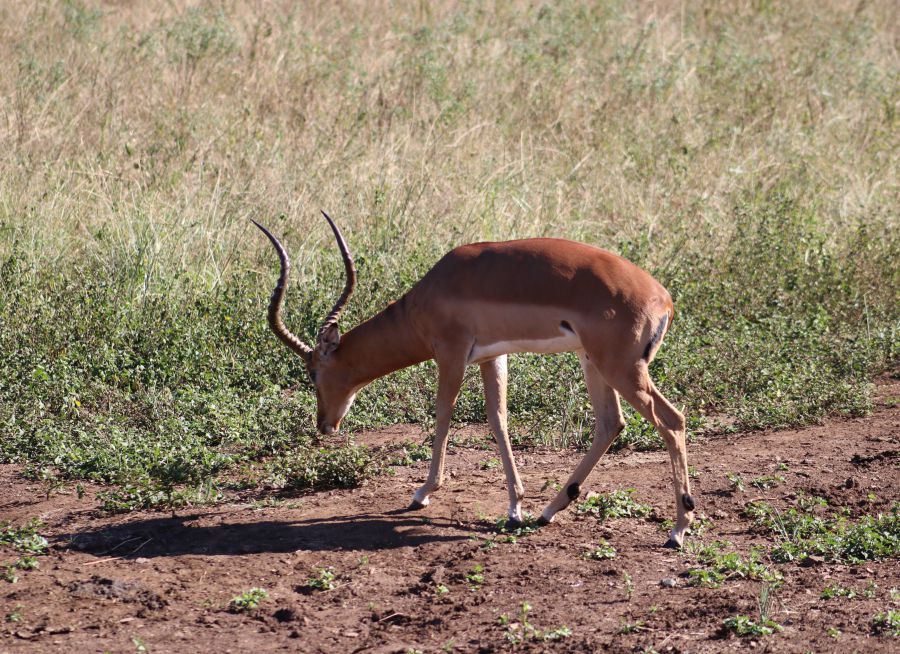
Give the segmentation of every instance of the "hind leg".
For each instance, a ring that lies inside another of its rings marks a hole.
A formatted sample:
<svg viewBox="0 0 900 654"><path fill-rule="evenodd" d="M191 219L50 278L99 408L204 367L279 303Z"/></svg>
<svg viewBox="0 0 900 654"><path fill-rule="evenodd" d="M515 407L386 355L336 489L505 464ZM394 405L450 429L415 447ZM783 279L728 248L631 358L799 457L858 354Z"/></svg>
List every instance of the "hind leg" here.
<svg viewBox="0 0 900 654"><path fill-rule="evenodd" d="M666 546L676 548L682 547L685 532L693 521L695 505L690 490L685 439L686 426L684 417L656 388L649 376L646 362L640 360L635 366L623 374L611 376L610 380L625 400L629 402L643 417L653 424L662 437L666 445L670 459L673 474L677 519Z"/></svg>
<svg viewBox="0 0 900 654"><path fill-rule="evenodd" d="M579 351L579 357L596 420L592 445L557 496L548 504L542 513L540 522L546 524L553 520L556 513L566 507L580 495L582 485L601 457L606 451L624 427L624 421L622 416L617 393L606 382L584 351Z"/></svg>

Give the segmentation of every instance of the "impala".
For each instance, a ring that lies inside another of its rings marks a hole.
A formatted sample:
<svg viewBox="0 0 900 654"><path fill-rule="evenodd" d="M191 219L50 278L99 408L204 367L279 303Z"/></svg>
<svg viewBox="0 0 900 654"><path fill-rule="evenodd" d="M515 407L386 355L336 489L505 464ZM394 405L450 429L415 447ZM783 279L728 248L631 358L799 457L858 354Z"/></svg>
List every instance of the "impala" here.
<svg viewBox="0 0 900 654"><path fill-rule="evenodd" d="M346 271L346 286L319 331L316 347L310 347L287 329L280 316L289 272L288 255L279 240L255 220L277 251L282 268L268 308L268 321L275 335L303 359L317 396L317 428L325 435L335 433L359 390L383 375L434 358L438 367L436 425L430 470L426 482L415 492L410 509L427 507L431 494L442 486L449 422L468 365L479 364L483 381L487 419L498 444L509 491L509 521L521 525L524 490L514 460L507 429L507 354L521 352L552 353L576 351L596 418L592 444L557 496L544 508L538 523L547 525L558 512L580 496L582 484L625 425L618 398L623 397L659 431L666 444L673 472L677 519L665 546L680 547L694 513L687 465L684 416L657 390L647 371L673 319L673 305L668 291L644 270L607 250L567 240L546 238L463 245L448 253L400 299L343 335L338 330L338 318L356 286L356 272L347 244L333 220L323 212L336 238Z"/></svg>

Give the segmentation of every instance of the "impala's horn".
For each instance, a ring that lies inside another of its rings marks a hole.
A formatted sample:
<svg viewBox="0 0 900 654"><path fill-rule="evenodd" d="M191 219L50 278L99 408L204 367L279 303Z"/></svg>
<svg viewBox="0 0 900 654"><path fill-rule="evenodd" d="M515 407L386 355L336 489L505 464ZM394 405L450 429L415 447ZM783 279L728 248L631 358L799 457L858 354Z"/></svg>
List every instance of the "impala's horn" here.
<svg viewBox="0 0 900 654"><path fill-rule="evenodd" d="M281 317L281 310L288 281L290 263L286 251L277 238L259 223L250 219L270 240L277 252L280 260L280 274L275 288L271 297L268 312L268 322L275 335L291 349L302 357L305 361L309 362L312 355L312 348L305 343L287 329Z"/></svg>
<svg viewBox="0 0 900 654"><path fill-rule="evenodd" d="M326 212L322 211L322 214L328 222L335 236L339 250L340 250L345 268L346 280L345 286L341 294L331 311L325 319L319 333L319 340L324 335L331 325L336 325L342 311L352 294L356 285L357 275L352 257L346 242L339 229Z"/></svg>

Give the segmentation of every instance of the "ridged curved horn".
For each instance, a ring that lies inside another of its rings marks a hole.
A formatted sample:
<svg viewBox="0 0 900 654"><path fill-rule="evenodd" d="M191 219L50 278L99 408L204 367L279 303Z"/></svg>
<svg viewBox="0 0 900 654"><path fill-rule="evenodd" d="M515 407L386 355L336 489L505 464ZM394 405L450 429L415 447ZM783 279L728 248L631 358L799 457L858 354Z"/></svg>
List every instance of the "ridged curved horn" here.
<svg viewBox="0 0 900 654"><path fill-rule="evenodd" d="M322 214L328 222L335 236L341 253L345 268L346 278L346 283L343 291L331 311L325 319L319 333L320 338L327 327L332 324L336 324L341 312L351 296L355 288L357 276L353 260L348 247L340 231L328 214L322 211Z"/></svg>
<svg viewBox="0 0 900 654"><path fill-rule="evenodd" d="M287 329L281 318L281 310L288 280L290 265L286 251L278 239L259 223L251 219L254 224L267 236L277 251L280 261L280 274L275 288L271 297L268 312L268 322L274 334L292 350L303 357L305 361L309 362L313 352L312 348L305 343Z"/></svg>

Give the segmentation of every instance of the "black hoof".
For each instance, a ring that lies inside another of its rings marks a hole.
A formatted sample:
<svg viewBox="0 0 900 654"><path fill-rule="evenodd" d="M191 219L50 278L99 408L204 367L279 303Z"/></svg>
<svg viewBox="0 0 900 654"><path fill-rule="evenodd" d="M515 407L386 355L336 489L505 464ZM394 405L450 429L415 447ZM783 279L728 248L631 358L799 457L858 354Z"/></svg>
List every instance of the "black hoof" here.
<svg viewBox="0 0 900 654"><path fill-rule="evenodd" d="M671 549L680 550L682 546L673 538L669 538L663 546L664 548Z"/></svg>
<svg viewBox="0 0 900 654"><path fill-rule="evenodd" d="M546 526L550 524L550 521L546 519L542 516L541 516L535 522L536 526L541 527L542 527Z"/></svg>
<svg viewBox="0 0 900 654"><path fill-rule="evenodd" d="M512 518L508 518L506 523L505 528L509 530L513 530L522 528L524 526L523 522L517 519Z"/></svg>
<svg viewBox="0 0 900 654"><path fill-rule="evenodd" d="M426 505L422 503L417 500L413 500L407 509L414 511L420 510L426 508Z"/></svg>

